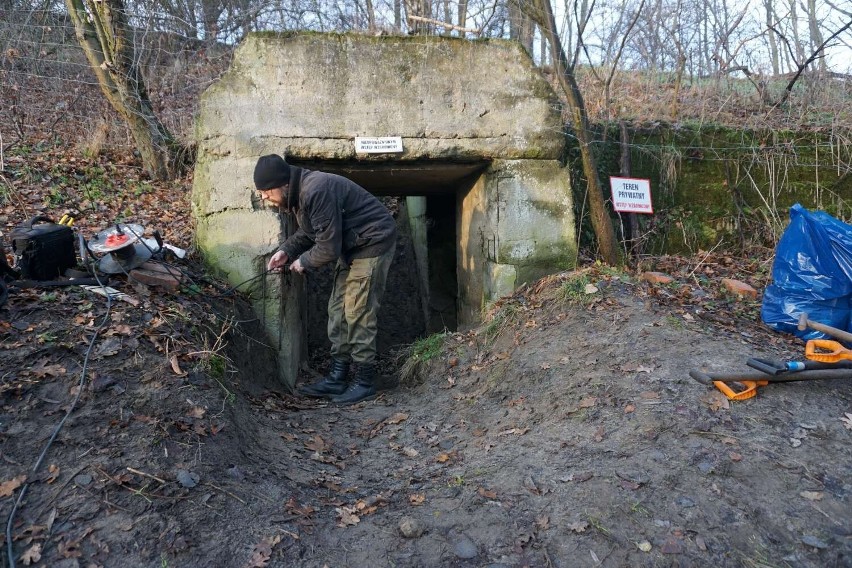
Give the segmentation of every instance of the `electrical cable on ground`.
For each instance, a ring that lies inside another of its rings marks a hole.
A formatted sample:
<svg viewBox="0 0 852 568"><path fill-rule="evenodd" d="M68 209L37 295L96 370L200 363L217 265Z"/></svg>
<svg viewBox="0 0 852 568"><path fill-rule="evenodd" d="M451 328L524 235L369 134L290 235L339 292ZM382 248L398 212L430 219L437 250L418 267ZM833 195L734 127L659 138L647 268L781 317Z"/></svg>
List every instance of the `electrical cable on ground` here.
<svg viewBox="0 0 852 568"><path fill-rule="evenodd" d="M112 303L111 294L106 291L106 287L97 276L97 271L93 269L92 272L104 292L107 299L107 310L100 324L91 339L85 355L77 393L63 418L57 425L33 467L31 474L35 478L49 449L67 420L75 409L84 389L85 379L90 355L98 335L104 328L109 320ZM15 568L14 547L12 535L12 528L16 512L27 492L30 482L24 484L10 512L6 528L6 536L8 568Z"/></svg>

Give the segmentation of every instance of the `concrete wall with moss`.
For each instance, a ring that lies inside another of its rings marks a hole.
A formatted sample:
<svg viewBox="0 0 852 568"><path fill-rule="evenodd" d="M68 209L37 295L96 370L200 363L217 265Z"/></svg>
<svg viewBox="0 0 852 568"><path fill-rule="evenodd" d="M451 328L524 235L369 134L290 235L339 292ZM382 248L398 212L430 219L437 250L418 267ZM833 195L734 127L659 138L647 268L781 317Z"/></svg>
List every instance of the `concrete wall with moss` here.
<svg viewBox="0 0 852 568"><path fill-rule="evenodd" d="M252 196L252 171L258 156L273 152L298 160L353 164L379 162L442 164L463 163L489 164L477 186L485 189L485 207L475 213L481 232L469 234L459 271L472 270L458 280L470 287L463 293L470 318L486 302L537 275L574 264L576 257L573 214L567 187L570 172L563 162L565 147L560 106L554 93L519 43L499 40L468 41L456 38L372 36L349 34L296 33L292 34L251 34L236 51L231 69L202 95L196 125L198 152L193 189L193 210L197 225L198 244L209 264L234 284L257 275L282 238L281 221ZM282 378L292 385L303 349L298 308L292 307L298 282L284 283L269 276L255 304L279 353ZM356 136L401 136L404 151L392 154L358 154L353 140ZM466 208L466 198L459 196L459 207ZM460 210L457 219L470 214Z"/></svg>
<svg viewBox="0 0 852 568"><path fill-rule="evenodd" d="M640 216L644 231L651 236L645 250L654 253L676 253L706 250L720 243L721 248L734 248L744 243L772 247L789 221L789 207L798 202L807 208L823 210L839 218L849 220L852 213L852 146L840 132L801 132L738 130L704 125L700 127L674 127L635 128L630 131L632 176L651 179L655 213L653 217ZM607 132L607 143L599 145L601 171L604 181L619 171L618 129L614 127Z"/></svg>

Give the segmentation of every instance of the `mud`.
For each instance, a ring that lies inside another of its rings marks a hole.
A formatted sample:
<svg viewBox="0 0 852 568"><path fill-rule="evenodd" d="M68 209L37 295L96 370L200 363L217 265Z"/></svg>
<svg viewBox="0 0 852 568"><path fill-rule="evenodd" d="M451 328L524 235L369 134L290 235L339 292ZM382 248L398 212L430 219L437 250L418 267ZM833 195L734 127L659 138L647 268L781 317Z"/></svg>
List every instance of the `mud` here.
<svg viewBox="0 0 852 568"><path fill-rule="evenodd" d="M72 400L80 380L86 345L106 313L104 302L77 291L17 294L1 313L2 407L0 411L2 518L7 520L20 491L11 481L24 475L29 486L10 526L19 566L223 566L478 566L772 566L819 567L852 565L851 431L843 419L852 409L852 380L762 386L754 399L734 403L688 377L689 369L742 370L748 357L802 358L800 342L773 334L742 314L743 302L724 303L695 288L691 295L707 301L673 302L674 288L654 288L633 278L591 275L597 289L589 301L566 303L556 293L563 281L554 278L501 303L481 329L448 335L441 354L419 365L405 367L400 386L356 407L340 408L257 389L258 373L218 366L210 333L234 307L227 300L147 299L141 310L117 305L95 345L79 403L34 475L33 464ZM249 340L236 325L224 336L235 346Z"/></svg>

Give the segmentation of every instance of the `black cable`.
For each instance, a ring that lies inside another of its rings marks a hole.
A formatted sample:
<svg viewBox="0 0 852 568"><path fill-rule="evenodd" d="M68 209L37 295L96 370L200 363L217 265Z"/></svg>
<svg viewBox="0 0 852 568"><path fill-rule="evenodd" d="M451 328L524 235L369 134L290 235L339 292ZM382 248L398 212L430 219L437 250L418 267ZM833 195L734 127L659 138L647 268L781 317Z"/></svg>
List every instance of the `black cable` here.
<svg viewBox="0 0 852 568"><path fill-rule="evenodd" d="M220 297L226 297L232 295L237 289L246 284L276 271L275 269L272 270L266 270L240 283L229 288L223 289L206 277L205 281L214 286L219 292L218 296L207 294L203 295L211 298ZM163 265L169 268L173 268L183 275L188 277L193 280L192 275L188 272L177 266L164 260L152 259L152 261ZM143 244L153 255L155 252L144 239L142 235L133 230L133 228L125 225L124 228L137 238L139 242ZM128 277L132 279L131 275L121 267ZM160 250L163 249L161 244Z"/></svg>
<svg viewBox="0 0 852 568"><path fill-rule="evenodd" d="M65 415L56 427L32 469L32 477L37 473L50 447L75 408L84 390L85 379L89 358L96 339L108 322L112 304L112 298L110 293L106 291L106 287L97 276L96 270L92 271L107 297L107 310L102 321L90 341L84 360L77 393ZM25 482L10 512L6 528L7 555L9 568L15 568L14 548L12 537L12 530L15 514L27 491L30 484Z"/></svg>

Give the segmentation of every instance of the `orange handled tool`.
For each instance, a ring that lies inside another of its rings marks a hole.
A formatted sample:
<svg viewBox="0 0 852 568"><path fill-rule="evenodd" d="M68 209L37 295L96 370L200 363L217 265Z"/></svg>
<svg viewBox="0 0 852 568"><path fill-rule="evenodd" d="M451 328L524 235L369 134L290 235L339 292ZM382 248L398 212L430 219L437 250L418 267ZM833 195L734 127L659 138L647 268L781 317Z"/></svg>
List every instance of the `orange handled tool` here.
<svg viewBox="0 0 852 568"><path fill-rule="evenodd" d="M845 348L841 343L831 340L816 339L807 341L805 353L805 357L810 360L826 363L834 363L843 360L852 360L852 350Z"/></svg>
<svg viewBox="0 0 852 568"><path fill-rule="evenodd" d="M852 370L841 368L836 369L825 369L807 370L783 373L776 375L768 375L764 373L734 373L726 374L710 373L698 370L693 370L689 372L690 377L702 384L714 386L732 400L745 400L755 396L758 388L773 383L834 379L852 379ZM738 392L730 387L731 382L741 384L745 388Z"/></svg>

